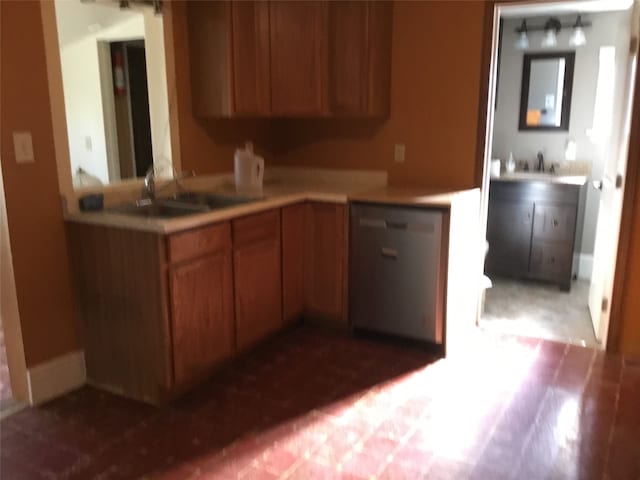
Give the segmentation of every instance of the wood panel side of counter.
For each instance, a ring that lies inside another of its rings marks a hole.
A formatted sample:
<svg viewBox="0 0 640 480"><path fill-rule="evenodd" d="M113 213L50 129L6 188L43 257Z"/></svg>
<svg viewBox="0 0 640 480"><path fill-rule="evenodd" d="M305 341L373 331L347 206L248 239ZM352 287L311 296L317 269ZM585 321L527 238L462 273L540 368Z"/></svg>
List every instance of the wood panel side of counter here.
<svg viewBox="0 0 640 480"><path fill-rule="evenodd" d="M448 217L448 229L449 233L446 247L447 257L442 260L446 262L445 313L445 353L447 357L466 354L477 330L476 325L478 317L479 300L484 260L484 242L480 233L479 212L480 214L479 189L474 189L455 195L452 199Z"/></svg>
<svg viewBox="0 0 640 480"><path fill-rule="evenodd" d="M154 404L160 403L173 382L170 340L171 336L167 303L168 288L166 279L165 248L163 237L154 233L84 224L68 223L67 227L84 338L87 375L89 382L107 390Z"/></svg>

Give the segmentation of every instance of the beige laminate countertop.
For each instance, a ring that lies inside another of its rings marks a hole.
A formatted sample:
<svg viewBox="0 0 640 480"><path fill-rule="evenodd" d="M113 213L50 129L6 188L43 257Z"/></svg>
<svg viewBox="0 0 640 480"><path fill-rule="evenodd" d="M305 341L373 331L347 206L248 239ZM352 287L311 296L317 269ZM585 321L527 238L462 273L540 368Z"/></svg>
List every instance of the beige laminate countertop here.
<svg viewBox="0 0 640 480"><path fill-rule="evenodd" d="M469 191L442 190L408 187L387 187L375 188L359 186L297 185L269 185L263 189L263 199L249 203L206 212L171 218L146 218L107 210L96 212L66 213L65 218L67 222L90 224L167 234L256 213L267 210L305 201L313 201L345 204L352 200L384 204L406 205L439 208L448 208L456 196ZM235 194L233 190L226 188L218 188L204 193Z"/></svg>
<svg viewBox="0 0 640 480"><path fill-rule="evenodd" d="M477 191L477 189L463 190L439 189L434 189L415 187L389 186L356 193L349 196L349 201L357 201L386 204L415 206L429 208L446 208L450 207L454 200L461 195L468 193Z"/></svg>

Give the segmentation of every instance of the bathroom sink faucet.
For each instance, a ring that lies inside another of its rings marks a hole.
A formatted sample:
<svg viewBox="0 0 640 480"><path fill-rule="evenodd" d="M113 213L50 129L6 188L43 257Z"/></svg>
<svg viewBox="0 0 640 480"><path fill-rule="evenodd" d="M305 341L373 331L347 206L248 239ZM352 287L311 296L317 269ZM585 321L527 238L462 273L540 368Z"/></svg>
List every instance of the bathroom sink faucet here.
<svg viewBox="0 0 640 480"><path fill-rule="evenodd" d="M540 150L537 155L537 159L538 161L536 171L540 172L544 172L545 170L543 153Z"/></svg>

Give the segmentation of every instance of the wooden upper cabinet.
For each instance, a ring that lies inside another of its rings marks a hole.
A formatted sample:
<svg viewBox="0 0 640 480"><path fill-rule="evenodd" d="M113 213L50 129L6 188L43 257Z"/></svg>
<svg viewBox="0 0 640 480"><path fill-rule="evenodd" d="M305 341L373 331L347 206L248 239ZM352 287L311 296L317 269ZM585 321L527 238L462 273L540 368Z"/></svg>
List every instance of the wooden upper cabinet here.
<svg viewBox="0 0 640 480"><path fill-rule="evenodd" d="M234 113L242 115L268 115L271 109L269 14L269 3L262 1L233 1L231 5L232 58Z"/></svg>
<svg viewBox="0 0 640 480"><path fill-rule="evenodd" d="M231 71L231 12L230 4L226 2L190 1L187 5L188 33L189 37L189 50L191 73L192 107L194 115L200 117L209 117L230 116L234 114L233 107L233 87Z"/></svg>
<svg viewBox="0 0 640 480"><path fill-rule="evenodd" d="M189 1L187 9L191 71L192 107L195 115L201 117L240 116L265 116L270 114L270 103L269 4L260 1L223 2L211 1Z"/></svg>
<svg viewBox="0 0 640 480"><path fill-rule="evenodd" d="M329 3L329 106L332 114L351 116L384 116L389 114L390 106L391 35L392 27L392 7L389 1L341 1Z"/></svg>
<svg viewBox="0 0 640 480"><path fill-rule="evenodd" d="M305 263L304 267L305 281L305 301L306 309L310 314L342 322L346 320L346 266L347 246L346 225L347 221L346 206L328 203L311 202L307 204L305 236Z"/></svg>
<svg viewBox="0 0 640 480"><path fill-rule="evenodd" d="M389 114L392 6L388 1L287 1L277 0L236 1L190 0L187 8L193 113L199 117L223 117L236 116L269 117L383 116Z"/></svg>
<svg viewBox="0 0 640 480"><path fill-rule="evenodd" d="M233 289L231 254L231 250L227 249L171 268L169 275L175 384L181 385L190 383L209 371L212 367L231 356L235 350L233 324L234 319L233 308Z"/></svg>
<svg viewBox="0 0 640 480"><path fill-rule="evenodd" d="M283 1L273 1L269 3L270 11L271 65L272 112L277 116L314 116L326 113L326 89L328 73L327 52L328 3L318 0L301 2Z"/></svg>

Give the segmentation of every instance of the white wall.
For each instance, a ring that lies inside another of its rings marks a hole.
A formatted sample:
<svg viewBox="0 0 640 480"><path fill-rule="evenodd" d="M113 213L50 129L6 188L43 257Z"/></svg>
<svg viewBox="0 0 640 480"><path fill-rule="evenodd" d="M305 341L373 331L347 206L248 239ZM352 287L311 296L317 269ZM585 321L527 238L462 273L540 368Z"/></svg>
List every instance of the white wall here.
<svg viewBox="0 0 640 480"><path fill-rule="evenodd" d="M588 134L592 126L598 71L600 46L616 46L616 104L613 111L620 111L622 103L621 95L624 87L624 71L628 49L629 29L629 12L593 13L582 19L592 21L592 26L586 29L587 44L577 48L569 46L570 29L563 29L558 37L558 46L552 49L539 48L542 32L529 33L530 48L525 52L516 50L515 45L518 35L515 31L522 19L506 19L503 28L497 108L495 114L492 158L506 159L512 150L517 160L528 160L532 166L538 151L543 151L546 163L563 161L566 142L569 137L577 142L577 160L590 162L592 178L602 178L607 148L593 143ZM523 54L552 50L561 51L576 50L574 77L569 130L560 132L544 132L518 131ZM593 253L599 198L599 192L590 187L587 196L581 253ZM563 22L575 22L575 16L560 17ZM544 23L545 19L532 19L529 23L536 24Z"/></svg>
<svg viewBox="0 0 640 480"><path fill-rule="evenodd" d="M167 88L167 81L165 53L163 21L161 16L146 12L144 18L146 62L148 85L151 135L152 139L152 147L156 172L166 176L165 171L170 175L173 162L170 139L169 118L169 102Z"/></svg>

